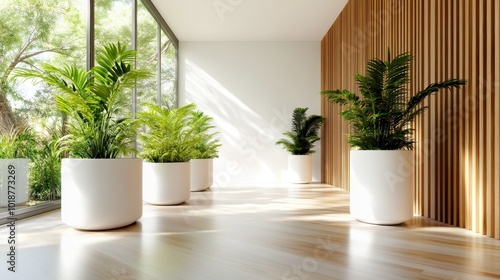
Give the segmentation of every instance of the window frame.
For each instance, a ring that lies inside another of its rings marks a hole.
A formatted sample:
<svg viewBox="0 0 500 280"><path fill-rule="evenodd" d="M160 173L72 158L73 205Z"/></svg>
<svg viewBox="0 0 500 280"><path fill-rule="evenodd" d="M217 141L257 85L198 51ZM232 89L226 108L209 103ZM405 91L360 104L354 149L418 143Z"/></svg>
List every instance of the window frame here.
<svg viewBox="0 0 500 280"><path fill-rule="evenodd" d="M151 15L157 23L158 57L158 65L156 75L159 82L157 90L157 102L161 105L161 55L162 31L172 43L175 49L175 60L176 58L174 87L175 97L175 102L174 106L178 108L179 63L179 41L173 32L150 0L132 0L131 6L132 20L132 49L137 50L137 1L141 1ZM51 211L60 209L61 205L61 200L56 200L37 205L17 209L14 216L10 216L8 211L0 213L0 225L8 223L12 221L30 217ZM93 68L95 61L95 0L87 0L86 3L86 43L87 53L86 61L87 69ZM134 88L131 93L132 103L132 112L136 114L137 108L137 88Z"/></svg>

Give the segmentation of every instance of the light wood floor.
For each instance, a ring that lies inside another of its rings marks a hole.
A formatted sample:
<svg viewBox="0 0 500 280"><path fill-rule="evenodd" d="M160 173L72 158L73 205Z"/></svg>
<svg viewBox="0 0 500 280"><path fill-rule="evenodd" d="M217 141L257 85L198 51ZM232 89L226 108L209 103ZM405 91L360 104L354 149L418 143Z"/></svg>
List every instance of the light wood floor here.
<svg viewBox="0 0 500 280"><path fill-rule="evenodd" d="M253 186L215 188L205 192L193 193L188 203L177 206L158 206L144 205L144 216L134 225L112 231L92 232L74 230L61 223L59 211L17 222L18 254L18 270L15 274L7 271L6 256L7 231L4 225L0 231L0 279L42 280L47 279L75 280L118 279L210 279L225 280L268 279L447 279L500 279L500 241L475 234L466 230L447 226L418 216L401 226L377 226L357 222L348 213L349 193L330 186L309 184L271 187Z"/></svg>

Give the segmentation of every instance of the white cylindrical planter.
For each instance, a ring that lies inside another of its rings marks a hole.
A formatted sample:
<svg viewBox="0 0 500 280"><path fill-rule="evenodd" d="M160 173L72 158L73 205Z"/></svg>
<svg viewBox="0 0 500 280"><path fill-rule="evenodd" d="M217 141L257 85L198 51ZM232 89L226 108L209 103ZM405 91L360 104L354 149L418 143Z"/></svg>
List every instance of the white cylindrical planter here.
<svg viewBox="0 0 500 280"><path fill-rule="evenodd" d="M28 188L28 181L29 159L23 159L19 158L17 159L0 159L0 207L6 207L13 206L27 202L29 197ZM9 195L12 195L12 192L15 192L13 199L9 199Z"/></svg>
<svg viewBox="0 0 500 280"><path fill-rule="evenodd" d="M350 153L350 212L357 220L368 223L384 225L391 225L403 223L413 217L413 188L414 168L413 151L400 150L384 151L362 151L352 150Z"/></svg>
<svg viewBox="0 0 500 280"><path fill-rule="evenodd" d="M295 183L310 183L312 180L312 155L288 155L288 169L290 182Z"/></svg>
<svg viewBox="0 0 500 280"><path fill-rule="evenodd" d="M180 204L186 201L190 198L190 162L160 163L143 162L143 200L148 203L159 205L173 205Z"/></svg>
<svg viewBox="0 0 500 280"><path fill-rule="evenodd" d="M72 159L66 158L62 160L61 173L61 214L63 222L77 229L90 230L104 230L122 227L133 223L142 216L142 159Z"/></svg>
<svg viewBox="0 0 500 280"><path fill-rule="evenodd" d="M201 191L205 190L209 188L213 185L213 159L190 159L190 191Z"/></svg>

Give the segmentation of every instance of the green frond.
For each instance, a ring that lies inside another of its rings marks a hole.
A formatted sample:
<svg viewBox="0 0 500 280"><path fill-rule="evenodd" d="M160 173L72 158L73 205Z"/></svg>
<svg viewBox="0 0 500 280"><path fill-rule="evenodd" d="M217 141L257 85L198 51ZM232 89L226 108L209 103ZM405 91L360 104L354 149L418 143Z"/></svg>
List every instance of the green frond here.
<svg viewBox="0 0 500 280"><path fill-rule="evenodd" d="M215 127L212 124L213 118L200 111L193 110L191 114L191 118L189 126L192 131L192 134L197 138L197 142L193 145L197 154L193 158L200 159L207 159L214 158L218 157L218 150L221 145L219 141L216 137L219 132L212 132Z"/></svg>
<svg viewBox="0 0 500 280"><path fill-rule="evenodd" d="M105 45L98 53L95 66L88 72L73 65L65 65L61 67L57 67L47 64L40 65L39 69L21 69L15 74L20 77L33 79L44 82L56 90L55 100L57 108L68 116L68 135L61 138L58 145L72 157L91 158L113 158L123 155L128 155L136 151L133 147L135 139L137 125L123 109L125 104L127 91L134 87L135 83L150 76L148 71L133 69L132 64L135 58L135 51L127 49L119 43Z"/></svg>
<svg viewBox="0 0 500 280"><path fill-rule="evenodd" d="M137 114L139 122L146 128L139 134L139 138L142 149L140 156L151 162L184 162L194 158L213 158L218 156L219 141L215 137L216 133L209 132L213 127L210 123L212 118L196 110L195 104L190 104L174 109L162 108L156 105L147 103L145 104L146 110Z"/></svg>
<svg viewBox="0 0 500 280"><path fill-rule="evenodd" d="M315 151L311 149L314 143L320 139L317 135L320 128L325 119L322 116L316 115L307 116L307 108L298 107L294 109L292 116L292 129L283 133L286 138L282 138L276 142L276 145L281 145L285 150L294 155L302 155L314 153Z"/></svg>
<svg viewBox="0 0 500 280"><path fill-rule="evenodd" d="M347 90L327 90L320 93L325 96L326 96L327 100L331 101L330 102L342 105L348 105L355 104L359 101L360 97L354 93Z"/></svg>
<svg viewBox="0 0 500 280"><path fill-rule="evenodd" d="M447 89L460 88L460 86L465 85L466 81L462 79L450 79L439 83L433 83L429 85L423 90L416 93L408 102L406 110L407 114L411 112L418 106L422 103L425 98L433 93L437 92L442 89Z"/></svg>
<svg viewBox="0 0 500 280"><path fill-rule="evenodd" d="M458 88L465 84L465 80L455 79L446 80L442 82L432 84L408 99L408 85L410 81L409 75L410 65L413 58L410 53L403 53L393 58L388 49L387 60L373 59L368 62L365 75L357 74L353 76L359 90L359 95L346 90L327 90L320 92L332 103L342 105L340 115L351 125L352 130L348 137L349 144L362 150L386 150L413 149L412 129L407 129L415 117L425 111L427 107L421 105L424 99L431 94L442 89Z"/></svg>

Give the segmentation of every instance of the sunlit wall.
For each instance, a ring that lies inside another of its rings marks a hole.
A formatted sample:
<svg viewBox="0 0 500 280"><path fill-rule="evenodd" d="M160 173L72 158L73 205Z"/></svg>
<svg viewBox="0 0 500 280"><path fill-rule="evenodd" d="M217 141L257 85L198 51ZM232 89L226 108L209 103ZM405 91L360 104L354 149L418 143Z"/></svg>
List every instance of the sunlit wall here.
<svg viewBox="0 0 500 280"><path fill-rule="evenodd" d="M287 182L287 153L275 144L283 131L290 130L292 110L296 107L309 107L308 114L320 114L320 42L181 42L179 56L180 70L179 99L181 104L195 102L201 110L214 117L222 144L220 156L214 163L214 185L224 186L230 183L263 182ZM320 146L318 143L313 160L313 181L320 181Z"/></svg>

